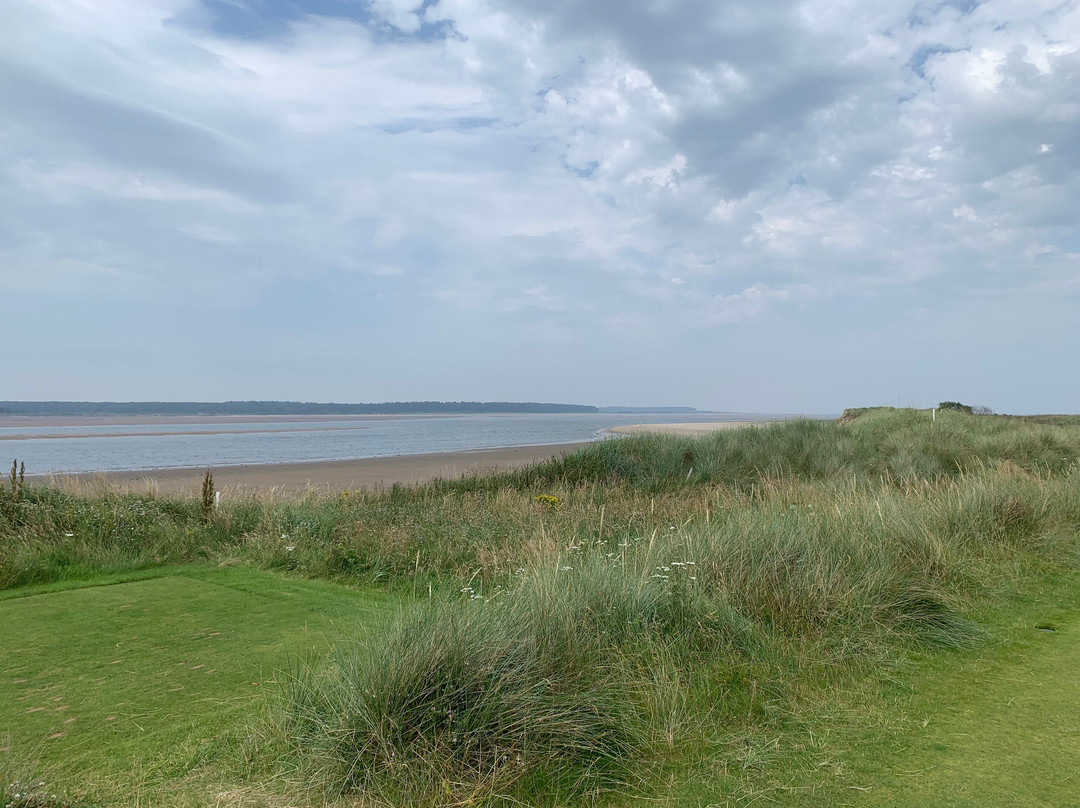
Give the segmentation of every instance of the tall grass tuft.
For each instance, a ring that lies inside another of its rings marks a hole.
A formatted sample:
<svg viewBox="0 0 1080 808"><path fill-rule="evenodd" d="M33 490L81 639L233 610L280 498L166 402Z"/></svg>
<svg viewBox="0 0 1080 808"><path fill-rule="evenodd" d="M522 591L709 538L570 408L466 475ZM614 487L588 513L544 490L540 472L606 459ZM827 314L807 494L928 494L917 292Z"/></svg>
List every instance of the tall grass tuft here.
<svg viewBox="0 0 1080 808"><path fill-rule="evenodd" d="M317 673L305 668L288 687L284 727L298 754L319 783L333 782L340 791L376 794L389 804L454 805L493 798L528 799L531 790L562 799L577 798L619 785L629 785L649 740L617 653L620 638L647 623L649 618L625 602L634 598L622 589L608 588L614 609L579 610L551 581L533 581L490 601L478 596L459 602L437 598L412 611L374 645L339 655L330 669ZM630 630L621 623L628 614L633 619Z"/></svg>
<svg viewBox="0 0 1080 808"><path fill-rule="evenodd" d="M201 512L203 521L207 523L211 522L213 516L215 504L215 491L213 478L211 470L207 468L202 482L201 493Z"/></svg>
<svg viewBox="0 0 1080 808"><path fill-rule="evenodd" d="M0 488L0 513L10 519L15 519L18 513L20 504L25 494L25 462L20 466L14 458L9 476L7 489Z"/></svg>
<svg viewBox="0 0 1080 808"><path fill-rule="evenodd" d="M13 459L12 466L9 476L9 497L12 502L18 502L22 497L25 486L25 462L19 465L17 459Z"/></svg>

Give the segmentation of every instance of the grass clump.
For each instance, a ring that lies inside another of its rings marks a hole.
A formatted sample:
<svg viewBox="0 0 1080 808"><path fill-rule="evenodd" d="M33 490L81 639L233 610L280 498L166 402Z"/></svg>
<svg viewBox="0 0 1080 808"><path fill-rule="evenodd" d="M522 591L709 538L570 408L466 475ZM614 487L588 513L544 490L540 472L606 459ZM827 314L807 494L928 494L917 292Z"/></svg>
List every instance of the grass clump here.
<svg viewBox="0 0 1080 808"><path fill-rule="evenodd" d="M44 781L33 782L14 780L0 784L0 805L4 808L91 808L88 804L80 801L72 800L50 792Z"/></svg>
<svg viewBox="0 0 1080 808"><path fill-rule="evenodd" d="M865 519L865 502L849 502L846 516L810 508L805 512L773 502L729 519L716 528L696 533L690 545L698 563L700 581L732 609L788 636L809 635L824 637L850 651L894 636L954 647L962 646L971 638L971 627L952 609L947 589L939 579L932 554L920 547L914 553L912 537L921 535L926 514L904 512L896 501L887 502L888 514L879 520Z"/></svg>
<svg viewBox="0 0 1080 808"><path fill-rule="evenodd" d="M695 723L681 692L685 685L677 669L689 653L706 653L713 662L750 653L761 641L747 620L690 588L689 566L682 580L660 582L643 554L642 563L628 567L603 557L586 557L520 577L514 585L484 594L466 585L456 598L434 597L401 617L388 633L337 655L332 664L313 669L302 665L292 677L276 720L279 733L311 783L345 793L361 793L394 805L456 805L490 801L556 804L590 799L610 789L639 790L678 729Z"/></svg>
<svg viewBox="0 0 1080 808"><path fill-rule="evenodd" d="M338 655L330 671L321 675L305 670L288 689L287 732L297 752L322 785L333 783L339 791L375 794L390 804L461 804L494 796L523 798L536 791L568 800L630 782L646 739L612 654L614 646L595 642L587 615L556 613L533 586L493 602L434 600L404 618L373 647Z"/></svg>

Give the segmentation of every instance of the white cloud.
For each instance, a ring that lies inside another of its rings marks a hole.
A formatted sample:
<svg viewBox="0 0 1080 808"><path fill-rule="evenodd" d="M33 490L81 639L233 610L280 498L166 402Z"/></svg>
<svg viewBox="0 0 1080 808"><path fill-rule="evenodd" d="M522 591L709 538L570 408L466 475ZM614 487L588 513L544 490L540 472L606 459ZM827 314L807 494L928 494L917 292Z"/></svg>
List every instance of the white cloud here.
<svg viewBox="0 0 1080 808"><path fill-rule="evenodd" d="M241 32L221 23L197 1L14 0L0 53L0 206L0 287L35 296L91 287L97 297L178 297L194 308L208 282L236 304L271 313L297 304L290 283L331 290L355 277L370 285L356 301L357 321L376 321L398 301L423 311L422 327L452 322L465 310L468 328L510 328L504 344L524 346L539 333L575 335L598 346L649 338L677 345L712 327L718 338L780 317L828 332L838 308L852 307L851 323L869 323L854 302L876 295L886 308L875 316L904 318L923 294L945 309L975 291L987 295L1074 293L1080 198L1080 109L1074 79L1080 64L1080 13L1077 2L867 3L672 0L663 4L461 0L370 0L352 19L296 13L264 32Z"/></svg>
<svg viewBox="0 0 1080 808"><path fill-rule="evenodd" d="M375 15L406 34L416 32L421 27L422 0L368 0L371 10Z"/></svg>

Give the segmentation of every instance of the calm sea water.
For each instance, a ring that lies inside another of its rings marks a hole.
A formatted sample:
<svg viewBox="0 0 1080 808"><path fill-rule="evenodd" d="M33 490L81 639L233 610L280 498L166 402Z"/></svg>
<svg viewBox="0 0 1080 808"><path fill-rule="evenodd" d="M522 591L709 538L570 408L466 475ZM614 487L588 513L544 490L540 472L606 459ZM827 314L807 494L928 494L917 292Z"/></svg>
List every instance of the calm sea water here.
<svg viewBox="0 0 1080 808"><path fill-rule="evenodd" d="M533 415L391 418L376 420L304 420L265 422L236 420L228 423L124 424L121 419L107 425L58 427L36 426L0 427L0 437L20 437L16 440L0 440L0 453L26 462L27 474L40 474L200 467L353 459L531 445L545 445L595 440L611 426L641 423L672 423L767 419L774 416L756 414L636 415Z"/></svg>

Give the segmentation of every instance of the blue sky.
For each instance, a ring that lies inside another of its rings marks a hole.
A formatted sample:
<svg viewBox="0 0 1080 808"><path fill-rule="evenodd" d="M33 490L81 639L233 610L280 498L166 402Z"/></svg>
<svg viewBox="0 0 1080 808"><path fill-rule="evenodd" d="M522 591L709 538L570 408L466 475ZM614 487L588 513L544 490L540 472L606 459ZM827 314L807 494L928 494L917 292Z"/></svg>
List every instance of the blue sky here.
<svg viewBox="0 0 1080 808"><path fill-rule="evenodd" d="M865 404L931 405L950 398L1009 412L1080 412L1080 14L1077 1L990 0L986 2L615 0L140 0L8 0L0 61L0 333L7 350L0 399L286 399L356 401L459 399L685 404L707 409L827 413Z"/></svg>

